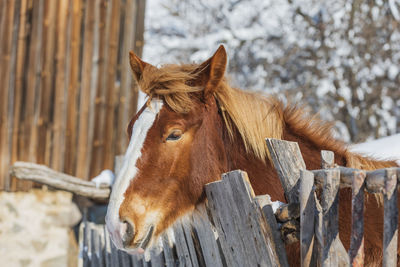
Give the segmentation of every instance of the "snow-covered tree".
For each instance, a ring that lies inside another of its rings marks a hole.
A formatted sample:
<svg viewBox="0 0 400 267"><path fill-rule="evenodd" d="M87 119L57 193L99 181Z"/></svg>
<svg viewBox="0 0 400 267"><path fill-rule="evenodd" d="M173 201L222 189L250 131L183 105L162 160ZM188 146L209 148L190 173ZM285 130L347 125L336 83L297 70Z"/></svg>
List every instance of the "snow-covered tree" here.
<svg viewBox="0 0 400 267"><path fill-rule="evenodd" d="M228 72L233 84L242 88L280 94L294 102L306 102L314 112L319 112L324 119L337 121L336 125L340 137L347 141L358 142L367 139L393 134L400 131L400 29L400 25L396 18L399 14L395 0L388 1L332 0L321 1L311 0L289 0L285 1L263 0L208 0L204 1L184 0L148 0L144 54L145 59L153 63L180 62L199 62L208 58L220 43L224 44L228 50L229 60Z"/></svg>

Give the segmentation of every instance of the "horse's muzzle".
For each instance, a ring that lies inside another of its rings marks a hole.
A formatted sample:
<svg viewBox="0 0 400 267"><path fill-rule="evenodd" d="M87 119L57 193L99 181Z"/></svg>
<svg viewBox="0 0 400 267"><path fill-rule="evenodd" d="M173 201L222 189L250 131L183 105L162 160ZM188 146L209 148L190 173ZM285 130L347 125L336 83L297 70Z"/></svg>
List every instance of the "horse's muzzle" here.
<svg viewBox="0 0 400 267"><path fill-rule="evenodd" d="M119 230L120 228L120 236L122 239L123 247L125 247L125 248L130 246L135 236L135 233L133 224L128 221L124 220L120 225Z"/></svg>
<svg viewBox="0 0 400 267"><path fill-rule="evenodd" d="M131 246L131 244L135 236L135 229L134 225L127 220L123 220L122 223L119 219L115 219L113 220L109 218L111 217L107 215L105 219L106 219L106 225L107 229L110 234L111 239L116 247L119 249L123 249Z"/></svg>

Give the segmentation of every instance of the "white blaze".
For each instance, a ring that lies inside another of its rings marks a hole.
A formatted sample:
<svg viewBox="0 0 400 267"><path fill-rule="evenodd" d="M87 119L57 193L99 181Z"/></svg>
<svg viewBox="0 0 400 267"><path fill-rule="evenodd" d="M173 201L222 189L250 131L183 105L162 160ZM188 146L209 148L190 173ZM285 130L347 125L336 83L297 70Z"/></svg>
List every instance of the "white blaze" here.
<svg viewBox="0 0 400 267"><path fill-rule="evenodd" d="M134 124L129 145L125 154L122 166L113 185L106 216L106 222L107 228L111 235L114 244L117 248L122 249L122 240L120 234L119 235L121 225L119 217L119 209L124 199L124 195L129 186L131 181L135 178L137 171L136 162L141 156L141 150L145 141L148 132L154 122L156 117L163 105L161 100L152 100L149 107L146 107Z"/></svg>

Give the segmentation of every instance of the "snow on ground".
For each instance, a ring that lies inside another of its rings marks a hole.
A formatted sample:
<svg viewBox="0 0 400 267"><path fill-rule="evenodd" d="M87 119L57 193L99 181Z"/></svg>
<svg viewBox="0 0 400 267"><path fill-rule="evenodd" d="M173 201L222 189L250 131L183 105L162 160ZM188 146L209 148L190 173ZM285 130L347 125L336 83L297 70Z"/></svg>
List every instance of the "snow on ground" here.
<svg viewBox="0 0 400 267"><path fill-rule="evenodd" d="M355 144L350 147L351 151L362 154L363 155L370 156L377 159L396 160L400 166L400 134L396 134L391 136L390 136L371 141L359 144Z"/></svg>

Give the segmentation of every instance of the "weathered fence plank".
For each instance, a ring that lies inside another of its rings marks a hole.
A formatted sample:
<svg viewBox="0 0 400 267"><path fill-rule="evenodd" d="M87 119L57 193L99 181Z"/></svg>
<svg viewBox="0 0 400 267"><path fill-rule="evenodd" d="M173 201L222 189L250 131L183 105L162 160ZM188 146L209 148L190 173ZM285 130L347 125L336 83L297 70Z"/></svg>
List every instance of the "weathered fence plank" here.
<svg viewBox="0 0 400 267"><path fill-rule="evenodd" d="M298 202L298 192L299 186L298 182L300 177L300 170L305 170L306 168L305 164L300 151L298 144L295 142L291 142L275 139L267 138L266 140L267 146L275 168L277 170L280 180L285 192L285 195L289 203L292 202Z"/></svg>
<svg viewBox="0 0 400 267"><path fill-rule="evenodd" d="M254 202L253 198L255 197L246 174L241 171L234 171L223 175L223 179L206 185L205 189L208 201L208 206L214 222L217 229L222 250L225 255L227 266L277 266L279 263L272 261L276 256L272 253L270 243L273 242L259 227L263 224L261 211Z"/></svg>
<svg viewBox="0 0 400 267"><path fill-rule="evenodd" d="M348 254L341 241L339 237L339 236L335 239L335 243L334 246L336 247L339 263L338 261L339 266L348 266L349 264L349 259ZM336 166L334 160L334 153L331 151L326 150L322 150L321 153L321 167L324 169L331 169L335 167Z"/></svg>
<svg viewBox="0 0 400 267"><path fill-rule="evenodd" d="M331 151L326 150L322 150L321 153L321 168L324 169L329 169L334 167L334 153Z"/></svg>
<svg viewBox="0 0 400 267"><path fill-rule="evenodd" d="M385 169L377 169L379 170L366 171L366 190L371 193L382 193L383 191L385 180ZM352 183L353 175L354 171L358 171L358 169L342 167L336 167L340 172L340 188L352 188ZM315 180L317 186L321 187L324 177L324 170L311 170L314 174ZM393 167L398 172L396 173L400 173L400 168Z"/></svg>
<svg viewBox="0 0 400 267"><path fill-rule="evenodd" d="M384 222L383 245L383 267L393 266L397 266L397 257L398 235L398 210L397 201L398 197L397 190L397 178L396 169L386 169L385 186L383 191L384 201Z"/></svg>
<svg viewBox="0 0 400 267"><path fill-rule="evenodd" d="M162 237L163 252L164 252L165 265L168 267L175 267L175 261L173 251L173 245L168 235L169 234L164 234Z"/></svg>
<svg viewBox="0 0 400 267"><path fill-rule="evenodd" d="M275 257L274 259L278 266L289 266L285 248L279 229L272 207L271 199L269 195L263 195L255 197L255 201L261 210L264 217L264 219L267 223L265 225L265 234L273 241L269 244L271 247L272 253Z"/></svg>
<svg viewBox="0 0 400 267"><path fill-rule="evenodd" d="M220 253L220 249L217 241L217 237L215 232L213 231L214 227L211 223L208 217L206 209L204 205L198 205L195 212L192 215L192 222L195 233L200 245L203 259L206 266L211 266L220 267L224 266L224 256Z"/></svg>
<svg viewBox="0 0 400 267"><path fill-rule="evenodd" d="M301 262L301 266L311 266L312 260L312 256L314 241L314 224L315 204L314 193L315 195L314 182L314 177L313 173L302 169L300 179L300 219L300 242Z"/></svg>
<svg viewBox="0 0 400 267"><path fill-rule="evenodd" d="M324 180L321 203L323 213L322 234L322 250L320 255L321 259L322 266L338 266L339 261L338 257L338 253L336 244L336 240L338 237L338 200L339 194L338 194L340 179L340 175L338 170L330 169L332 170L326 170Z"/></svg>
<svg viewBox="0 0 400 267"><path fill-rule="evenodd" d="M364 266L364 199L365 179L366 175L364 171L358 171L354 173L352 189L352 225L350 246L349 253L349 257L351 266Z"/></svg>
<svg viewBox="0 0 400 267"><path fill-rule="evenodd" d="M197 267L195 266L200 266L199 262L200 263L202 259L199 258L196 252L195 245L193 241L191 225L187 223L182 223L182 228L187 246L190 256L192 264L192 266Z"/></svg>
<svg viewBox="0 0 400 267"><path fill-rule="evenodd" d="M187 244L184 231L180 222L179 222L174 225L173 230L174 230L175 242L177 254L179 266L187 266L189 267L194 266L198 266L196 261L193 265L191 256L190 251Z"/></svg>
<svg viewBox="0 0 400 267"><path fill-rule="evenodd" d="M245 257L245 250L243 242L240 237L240 229L236 222L238 221L237 216L239 216L233 207L231 207L231 202L233 201L232 192L226 192L230 189L223 182L219 181L217 182L207 184L205 188L208 201L208 206L218 233L222 251L225 255L226 262L228 266L250 266L247 257ZM220 203L222 203L222 207L218 208L217 207ZM229 194L231 198L224 196ZM238 233L233 235L228 233ZM221 189L222 193L219 192ZM234 253L229 253L230 251Z"/></svg>
<svg viewBox="0 0 400 267"><path fill-rule="evenodd" d="M174 225L172 233L168 231L153 248L149 248L144 255L128 255L124 252L117 250L111 242L104 227L86 221L81 225L80 234L81 255L79 261L79 266L207 266L288 266L286 255L268 195L255 197L246 173L241 171L234 171L223 175L223 180L208 184L205 188L207 197L206 206L200 204L194 213ZM338 232L338 197L340 177L339 168L324 170L320 187L316 187L315 172L300 170L300 207L298 212L294 203L283 206L278 217L286 224L294 224L300 213L300 228L301 262L302 266L349 266L351 261L352 266L361 266L363 262L363 194L368 172L359 171L353 172L352 227L351 243L348 255L339 239ZM385 196L384 266L394 266L397 262L397 176L398 168L390 168L378 173L386 173L385 188L381 189ZM328 168L332 166L333 157L329 157L322 165ZM215 224L216 232L212 231ZM320 194L321 200L316 197ZM288 227L298 227L293 225Z"/></svg>

